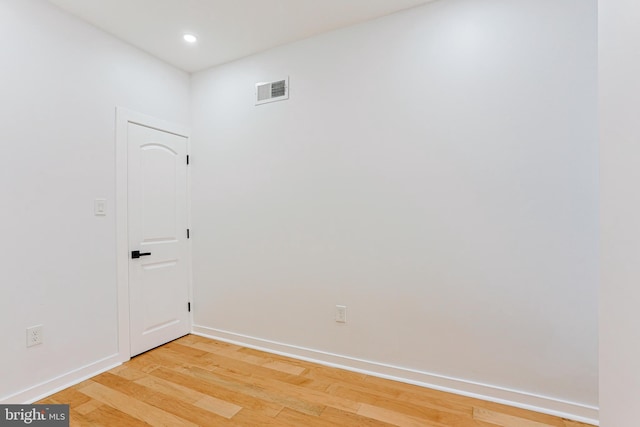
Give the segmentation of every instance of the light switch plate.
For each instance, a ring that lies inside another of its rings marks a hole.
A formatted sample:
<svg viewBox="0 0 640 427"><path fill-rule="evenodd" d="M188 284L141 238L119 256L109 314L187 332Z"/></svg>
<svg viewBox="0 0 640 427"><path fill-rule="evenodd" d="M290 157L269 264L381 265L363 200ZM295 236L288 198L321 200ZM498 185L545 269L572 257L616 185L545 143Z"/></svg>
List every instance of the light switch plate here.
<svg viewBox="0 0 640 427"><path fill-rule="evenodd" d="M107 204L107 203L106 199L94 199L94 215L97 216L106 216Z"/></svg>
<svg viewBox="0 0 640 427"><path fill-rule="evenodd" d="M336 305L335 317L335 321L338 323L346 323L346 313L347 307L343 305Z"/></svg>

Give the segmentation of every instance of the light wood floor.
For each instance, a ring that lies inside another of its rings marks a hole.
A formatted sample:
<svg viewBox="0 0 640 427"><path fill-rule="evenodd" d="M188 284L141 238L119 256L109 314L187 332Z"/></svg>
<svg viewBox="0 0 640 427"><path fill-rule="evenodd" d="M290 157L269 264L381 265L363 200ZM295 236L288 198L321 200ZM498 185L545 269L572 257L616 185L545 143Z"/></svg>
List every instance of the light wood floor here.
<svg viewBox="0 0 640 427"><path fill-rule="evenodd" d="M71 426L171 426L407 426L470 427L578 427L587 425L554 417L500 405L292 359L195 336L188 335L137 357L123 365L51 396L39 403L70 403Z"/></svg>

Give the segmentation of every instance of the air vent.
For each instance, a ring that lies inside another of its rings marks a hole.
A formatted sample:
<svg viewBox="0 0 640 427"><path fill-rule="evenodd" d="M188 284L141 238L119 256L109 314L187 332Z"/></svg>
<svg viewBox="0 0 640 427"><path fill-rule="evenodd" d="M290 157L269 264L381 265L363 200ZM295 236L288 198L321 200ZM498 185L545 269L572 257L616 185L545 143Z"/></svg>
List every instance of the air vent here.
<svg viewBox="0 0 640 427"><path fill-rule="evenodd" d="M256 105L288 99L289 97L289 79L288 77L284 79L276 81L256 84Z"/></svg>

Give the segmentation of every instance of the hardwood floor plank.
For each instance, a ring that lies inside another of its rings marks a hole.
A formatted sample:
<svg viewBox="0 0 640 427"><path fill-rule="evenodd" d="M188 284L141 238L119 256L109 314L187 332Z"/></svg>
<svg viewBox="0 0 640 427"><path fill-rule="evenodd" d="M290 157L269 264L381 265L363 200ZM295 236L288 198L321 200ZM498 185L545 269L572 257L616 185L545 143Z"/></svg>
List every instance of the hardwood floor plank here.
<svg viewBox="0 0 640 427"><path fill-rule="evenodd" d="M279 371L293 375L297 376L301 374L305 371L305 368L288 363L277 361L270 361L261 365L266 368Z"/></svg>
<svg viewBox="0 0 640 427"><path fill-rule="evenodd" d="M180 339L180 342L185 345L189 345L196 344L205 346L204 350L211 352L216 352L216 349L231 349L235 351L245 348L241 346L234 344L226 342L214 340L196 335L188 335Z"/></svg>
<svg viewBox="0 0 640 427"><path fill-rule="evenodd" d="M104 373L93 379L98 383L162 410L196 424L197 425L206 425L208 422L216 425L226 425L225 421L219 418L231 418L222 415L215 411L211 411L197 404L193 404L181 399L176 394L165 394L156 389L149 388L139 384L130 382L110 373ZM234 414L238 412L241 408L234 405L235 409ZM221 409L219 405L215 409Z"/></svg>
<svg viewBox="0 0 640 427"><path fill-rule="evenodd" d="M76 412L77 412L82 415L85 415L100 407L104 405L102 402L96 400L90 399L89 401L82 404L74 407Z"/></svg>
<svg viewBox="0 0 640 427"><path fill-rule="evenodd" d="M261 365L267 362L269 358L245 354L245 353L239 351L241 347L216 341L212 342L206 342L204 338L196 337L198 340L181 341L181 344L209 352L211 354L216 354L234 359L235 360L239 360L256 365Z"/></svg>
<svg viewBox="0 0 640 427"><path fill-rule="evenodd" d="M178 372L164 368L159 368L152 373L153 377L161 378L193 389L225 401L232 402L246 409L260 413L267 417L275 417L285 406L260 399L242 393L217 386L216 382L211 382L204 378L198 378L187 373Z"/></svg>
<svg viewBox="0 0 640 427"><path fill-rule="evenodd" d="M477 420L483 421L503 427L555 427L549 424L510 415L489 410L481 408L473 408L473 418Z"/></svg>
<svg viewBox="0 0 640 427"><path fill-rule="evenodd" d="M135 380L136 384L142 385L157 392L165 394L192 404L198 407L208 410L226 418L230 418L243 408L237 405L197 391L165 380L154 377L146 377Z"/></svg>
<svg viewBox="0 0 640 427"><path fill-rule="evenodd" d="M95 382L91 382L80 389L81 392L111 407L120 409L127 414L136 419L155 426L178 427L193 427L197 425L137 399L133 399L126 395L101 384Z"/></svg>
<svg viewBox="0 0 640 427"><path fill-rule="evenodd" d="M440 425L432 423L404 414L391 410L367 404L362 404L357 414L365 417L370 418L400 427L440 427Z"/></svg>
<svg viewBox="0 0 640 427"><path fill-rule="evenodd" d="M296 426L321 427L332 427L335 425L327 420L317 416L301 413L290 408L284 408L276 418L276 420L284 425Z"/></svg>
<svg viewBox="0 0 640 427"><path fill-rule="evenodd" d="M141 379L148 378L148 373L142 371L134 368L129 364L125 364L117 367L109 371L110 373L114 374L131 381L135 381Z"/></svg>
<svg viewBox="0 0 640 427"><path fill-rule="evenodd" d="M222 355L217 353L207 355L205 360L211 363L208 366L212 368L217 367L222 367L227 370L235 372L239 374L252 375L260 375L264 377L270 377L279 379L279 380L291 383L300 382L300 377L299 373L292 374L291 372L286 372L282 369L275 369L263 366L263 364L269 362L263 361L259 364L250 363L243 360L235 359L232 354L226 355Z"/></svg>
<svg viewBox="0 0 640 427"><path fill-rule="evenodd" d="M221 367L228 371L230 371L240 374L276 379L294 385L300 385L314 390L324 391L333 383L329 378L308 377L309 368L304 367L291 364L285 364L277 360L273 360L266 357L260 357L253 355L246 356L240 355L240 359L233 358L240 352L222 354L218 353L209 355L206 359L212 362L212 366ZM246 360L254 360L256 363L249 362Z"/></svg>
<svg viewBox="0 0 640 427"><path fill-rule="evenodd" d="M75 386L61 391L49 397L50 398L46 399L52 403L61 404L68 404L72 407L76 407L81 405L91 400L91 398L84 394L79 391L82 386L88 384L88 381L83 381Z"/></svg>
<svg viewBox="0 0 640 427"><path fill-rule="evenodd" d="M186 372L193 375L197 378L205 379L221 387L263 400L278 404L310 415L319 415L325 407L299 398L286 395L282 393L278 393L273 390L265 390L265 388L256 384L256 378L246 376L234 375L230 372L224 372L220 369L213 373L204 369L195 367Z"/></svg>
<svg viewBox="0 0 640 427"><path fill-rule="evenodd" d="M313 415L318 415L323 411L326 406L331 406L345 411L356 412L359 407L359 403L345 398L335 396L304 387L281 382L268 378L253 375L248 378L243 377L231 372L219 368L215 372L226 377L233 381L247 381L256 386L275 395L280 396L287 397L294 400L295 402L304 401L314 404L316 408L312 412L300 408L288 405L283 405L304 413L309 413Z"/></svg>
<svg viewBox="0 0 640 427"><path fill-rule="evenodd" d="M176 347L176 345L170 346L167 343L167 347L158 348L146 353L138 356L131 360L135 361L138 359L148 359L164 367L174 368L191 366L206 367L206 368L215 366L204 357L208 354L200 355L191 353L192 348L186 346Z"/></svg>
<svg viewBox="0 0 640 427"><path fill-rule="evenodd" d="M373 418L369 418L355 413L343 411L332 407L327 407L321 415L322 419L327 421L336 426L343 425L343 426L384 427L389 427L394 425Z"/></svg>
<svg viewBox="0 0 640 427"><path fill-rule="evenodd" d="M452 412L446 407L438 407L433 405L429 405L427 401L416 403L395 399L391 399L361 390L356 391L344 386L339 386L333 392L338 396L342 396L351 399L355 399L368 405L400 414L410 416L429 423L434 426L445 427L456 425L470 424L472 417L472 407L465 411L458 411Z"/></svg>
<svg viewBox="0 0 640 427"><path fill-rule="evenodd" d="M234 346L221 346L198 340L191 340L186 342L181 342L182 345L187 345L196 349L204 350L210 353L229 358L233 360L239 361L279 371L296 376L302 374L307 368L288 362L277 360L265 354L265 356L260 356L248 354L238 351L242 347Z"/></svg>
<svg viewBox="0 0 640 427"><path fill-rule="evenodd" d="M495 413L507 415L517 419L519 418L526 419L554 427L566 427L565 420L551 415L533 412L523 409L508 406L491 402L481 401L476 401L473 406L478 410L486 410ZM575 427L584 427L585 424L578 423L572 425Z"/></svg>
<svg viewBox="0 0 640 427"><path fill-rule="evenodd" d="M72 409L70 409L70 412L69 427L80 427L84 426L89 425L89 422L83 415Z"/></svg>
<svg viewBox="0 0 640 427"><path fill-rule="evenodd" d="M203 396L202 398L195 402L195 406L205 409L209 411L217 414L225 418L230 419L240 411L243 407L227 402L223 401L214 397L208 396Z"/></svg>
<svg viewBox="0 0 640 427"><path fill-rule="evenodd" d="M424 393L400 392L392 388L379 385L372 386L368 383L363 385L356 383L338 382L332 385L330 392L344 396L367 396L375 402L375 399L385 399L391 401L402 402L407 405L413 405L445 412L465 415L470 418L472 413L472 402L465 404L457 402L453 402L442 396L438 398L433 397Z"/></svg>
<svg viewBox="0 0 640 427"><path fill-rule="evenodd" d="M71 411L71 419L76 421L80 425L86 427L111 427L116 426L139 427L148 427L150 424L128 414L107 404L99 407L96 409L84 415ZM158 426L162 424L154 424Z"/></svg>
<svg viewBox="0 0 640 427"><path fill-rule="evenodd" d="M367 377L367 375L361 373L338 369L321 365L316 365L310 367L308 372L304 373L305 377L316 379L328 379L334 381L342 381L352 383L362 383Z"/></svg>
<svg viewBox="0 0 640 427"><path fill-rule="evenodd" d="M464 396L422 387L417 385L393 381L389 381L383 378L371 376L367 376L363 381L366 387L370 387L378 389L386 389L397 390L400 395L410 396L411 394L423 397L430 397L438 399L443 399L449 402L462 404L463 405L467 404L470 407L474 406L469 403L474 401L474 399Z"/></svg>
<svg viewBox="0 0 640 427"><path fill-rule="evenodd" d="M184 386L170 382L154 376L149 376L137 379L133 381L136 384L141 385L167 395L174 396L174 398L182 400L193 404L202 398L208 396L205 394Z"/></svg>

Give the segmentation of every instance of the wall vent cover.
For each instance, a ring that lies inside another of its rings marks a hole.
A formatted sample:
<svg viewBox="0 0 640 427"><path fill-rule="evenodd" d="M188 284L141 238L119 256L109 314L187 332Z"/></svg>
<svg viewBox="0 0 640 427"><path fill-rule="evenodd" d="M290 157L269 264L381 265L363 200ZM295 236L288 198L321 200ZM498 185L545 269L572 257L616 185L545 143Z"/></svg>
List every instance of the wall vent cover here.
<svg viewBox="0 0 640 427"><path fill-rule="evenodd" d="M256 84L256 105L288 99L289 97L289 78L287 78L271 82L262 82Z"/></svg>

